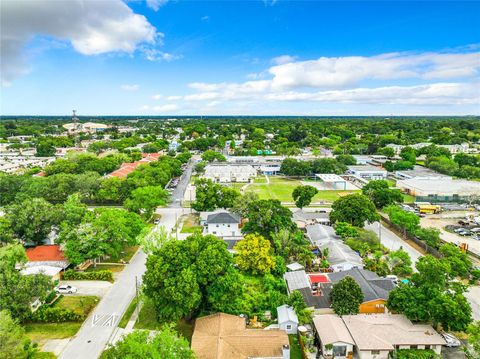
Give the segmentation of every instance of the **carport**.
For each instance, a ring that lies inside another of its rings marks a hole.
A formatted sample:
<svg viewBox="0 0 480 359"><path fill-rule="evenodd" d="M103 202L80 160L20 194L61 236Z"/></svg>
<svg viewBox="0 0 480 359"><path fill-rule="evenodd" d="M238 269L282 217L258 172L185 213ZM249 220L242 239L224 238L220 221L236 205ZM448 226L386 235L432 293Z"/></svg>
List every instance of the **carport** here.
<svg viewBox="0 0 480 359"><path fill-rule="evenodd" d="M346 190L347 183L345 179L344 179L338 175L334 174L316 174L314 175L322 181L322 182L330 184L335 190L340 189L336 186L339 184L343 184L343 190Z"/></svg>

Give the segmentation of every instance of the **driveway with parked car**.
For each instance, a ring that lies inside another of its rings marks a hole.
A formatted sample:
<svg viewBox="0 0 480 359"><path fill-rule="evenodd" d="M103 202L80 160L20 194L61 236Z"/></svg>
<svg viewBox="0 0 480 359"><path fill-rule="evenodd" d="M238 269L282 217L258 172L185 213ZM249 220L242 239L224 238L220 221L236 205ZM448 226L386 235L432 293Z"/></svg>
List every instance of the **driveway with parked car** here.
<svg viewBox="0 0 480 359"><path fill-rule="evenodd" d="M82 295L91 296L95 296L102 297L108 292L112 285L112 283L105 281L91 281L74 280L70 281L62 281L58 284L61 286L69 285L76 288L78 290L70 295L77 295L84 296ZM60 293L63 294L69 294L67 293Z"/></svg>

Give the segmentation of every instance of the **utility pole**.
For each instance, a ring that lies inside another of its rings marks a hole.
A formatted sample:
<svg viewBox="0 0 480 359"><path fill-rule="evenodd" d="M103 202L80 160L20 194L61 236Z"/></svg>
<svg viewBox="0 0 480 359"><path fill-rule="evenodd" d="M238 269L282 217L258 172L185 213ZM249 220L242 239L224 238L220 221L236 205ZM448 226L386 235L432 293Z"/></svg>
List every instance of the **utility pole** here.
<svg viewBox="0 0 480 359"><path fill-rule="evenodd" d="M381 230L382 226L381 224L381 220L380 218L378 222L379 224L379 232L378 230L379 240L381 244L381 237L382 239L381 234L382 234Z"/></svg>
<svg viewBox="0 0 480 359"><path fill-rule="evenodd" d="M137 318L139 314L139 306L138 289L138 279L136 275L135 278L135 283L136 295L135 293L136 299L136 306Z"/></svg>

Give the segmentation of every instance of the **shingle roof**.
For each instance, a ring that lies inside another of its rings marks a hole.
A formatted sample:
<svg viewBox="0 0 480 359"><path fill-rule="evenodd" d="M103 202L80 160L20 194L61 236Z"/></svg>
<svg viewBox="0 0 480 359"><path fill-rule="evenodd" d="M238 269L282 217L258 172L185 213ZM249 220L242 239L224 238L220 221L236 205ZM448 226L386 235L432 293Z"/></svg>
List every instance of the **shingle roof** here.
<svg viewBox="0 0 480 359"><path fill-rule="evenodd" d="M395 288L395 285L391 279L386 278L382 278L373 272L367 270L356 268L345 271L333 273L329 273L328 276L332 283L336 283L347 276L351 276L359 285L364 295L364 302L366 302L378 299L388 299L389 292Z"/></svg>
<svg viewBox="0 0 480 359"><path fill-rule="evenodd" d="M325 314L323 315L318 315L313 318L313 322L316 330L323 345L332 344L339 342L348 343L353 345L355 343L347 327L343 321L341 317L333 314Z"/></svg>
<svg viewBox="0 0 480 359"><path fill-rule="evenodd" d="M356 346L361 350L393 350L396 345L444 345L445 341L431 326L427 325L412 324L404 315L380 314L359 314L357 315L351 315L343 316L343 320L355 342Z"/></svg>
<svg viewBox="0 0 480 359"><path fill-rule="evenodd" d="M300 293L301 293L308 308L321 309L330 308L331 304L330 295L332 287L331 283L318 283L318 287L320 291L319 295L313 295L311 288L305 288L299 289Z"/></svg>
<svg viewBox="0 0 480 359"><path fill-rule="evenodd" d="M328 262L333 265L344 263L348 263L355 266L363 267L363 262L361 257L341 240L330 240L326 241L323 241L318 244L319 247L322 251L326 248L328 248Z"/></svg>
<svg viewBox="0 0 480 359"><path fill-rule="evenodd" d="M340 239L340 237L336 235L334 230L332 227L324 225L319 224L315 224L306 227L308 237L313 244L318 244L318 242L328 241L329 240Z"/></svg>
<svg viewBox="0 0 480 359"><path fill-rule="evenodd" d="M237 214L233 214L228 212L222 212L218 213L212 214L207 217L207 223L209 224L224 223L240 223L240 218Z"/></svg>
<svg viewBox="0 0 480 359"><path fill-rule="evenodd" d="M246 329L245 322L243 318L237 316L220 313L196 319L194 332L191 347L198 359L243 359L259 357L282 357L282 347L289 344L288 336L284 330L274 330Z"/></svg>

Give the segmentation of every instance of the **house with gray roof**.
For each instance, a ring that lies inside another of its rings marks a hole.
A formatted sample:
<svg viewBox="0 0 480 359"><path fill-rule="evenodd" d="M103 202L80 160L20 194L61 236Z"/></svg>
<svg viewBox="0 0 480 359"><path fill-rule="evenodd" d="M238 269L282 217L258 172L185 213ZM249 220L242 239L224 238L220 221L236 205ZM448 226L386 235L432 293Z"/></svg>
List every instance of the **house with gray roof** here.
<svg viewBox="0 0 480 359"><path fill-rule="evenodd" d="M239 215L224 211L223 212L219 212L208 215L205 222L205 233L214 235L221 238L229 237L234 238L242 237L240 226L241 220Z"/></svg>
<svg viewBox="0 0 480 359"><path fill-rule="evenodd" d="M330 226L319 224L313 224L315 225L310 225L306 227L306 234L308 238L312 244L318 245L322 242L334 240L341 240L339 236L335 232L334 228Z"/></svg>

